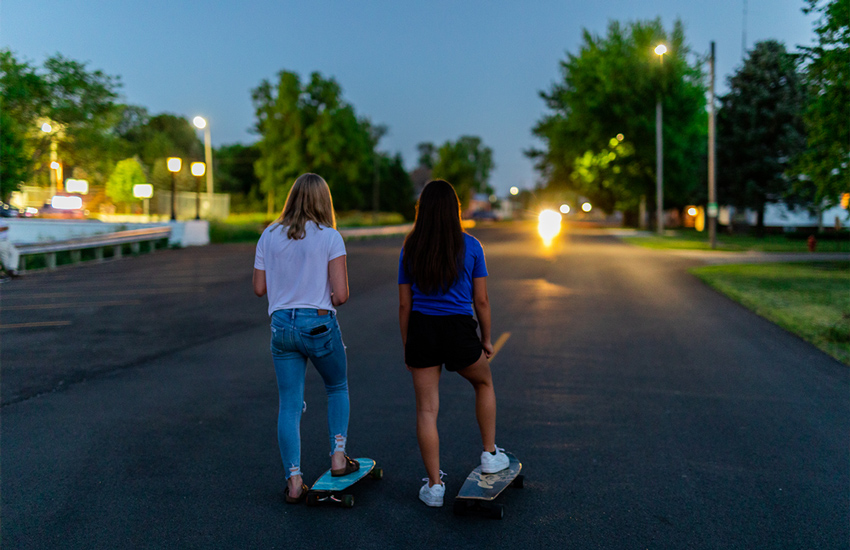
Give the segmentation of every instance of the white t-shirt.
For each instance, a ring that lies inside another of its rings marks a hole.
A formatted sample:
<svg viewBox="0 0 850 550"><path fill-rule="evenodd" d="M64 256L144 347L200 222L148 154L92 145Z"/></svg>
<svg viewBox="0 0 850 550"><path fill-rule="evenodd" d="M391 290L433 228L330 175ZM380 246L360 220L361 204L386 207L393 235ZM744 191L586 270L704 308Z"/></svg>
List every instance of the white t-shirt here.
<svg viewBox="0 0 850 550"><path fill-rule="evenodd" d="M286 228L274 223L264 230L257 244L254 268L265 271L266 284L269 303L268 313L283 309L304 308L323 309L336 311L331 302L331 288L328 271L328 262L346 254L344 243L341 234L333 228L318 225L309 220L305 228L305 238L297 240L287 238Z"/></svg>

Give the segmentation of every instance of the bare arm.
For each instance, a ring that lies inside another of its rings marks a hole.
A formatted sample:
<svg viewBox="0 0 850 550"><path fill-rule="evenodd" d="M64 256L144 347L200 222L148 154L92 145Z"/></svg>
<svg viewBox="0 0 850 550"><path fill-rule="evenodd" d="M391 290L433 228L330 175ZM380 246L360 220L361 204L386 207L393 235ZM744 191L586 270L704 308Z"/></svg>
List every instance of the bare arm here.
<svg viewBox="0 0 850 550"><path fill-rule="evenodd" d="M406 343L408 330L409 319L412 308L412 284L399 284L399 322L403 347Z"/></svg>
<svg viewBox="0 0 850 550"><path fill-rule="evenodd" d="M481 342L487 359L493 355L494 349L491 340L491 313L486 281L486 277L473 278L473 303L481 333Z"/></svg>
<svg viewBox="0 0 850 550"><path fill-rule="evenodd" d="M253 289L255 293L259 298L265 295L267 290L266 286L265 271L263 270L259 270L255 268L253 272Z"/></svg>
<svg viewBox="0 0 850 550"><path fill-rule="evenodd" d="M329 280L331 285L331 299L332 303L335 307L346 303L349 298L349 294L346 255L342 255L332 260L328 263Z"/></svg>

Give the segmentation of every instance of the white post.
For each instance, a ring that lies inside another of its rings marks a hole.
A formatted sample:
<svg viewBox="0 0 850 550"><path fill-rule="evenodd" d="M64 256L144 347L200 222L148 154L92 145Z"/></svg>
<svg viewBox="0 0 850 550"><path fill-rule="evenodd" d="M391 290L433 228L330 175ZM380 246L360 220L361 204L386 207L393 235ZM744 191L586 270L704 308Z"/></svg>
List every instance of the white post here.
<svg viewBox="0 0 850 550"><path fill-rule="evenodd" d="M213 169L212 158L211 141L210 126L208 122L204 129L205 155L207 192L208 206L208 214L207 219L211 218L213 203L213 194L214 190L213 185Z"/></svg>
<svg viewBox="0 0 850 550"><path fill-rule="evenodd" d="M662 104L659 98L656 107L656 151L657 155L656 164L657 169L656 198L657 229L658 235L663 235L664 226L663 213L663 148L662 125Z"/></svg>

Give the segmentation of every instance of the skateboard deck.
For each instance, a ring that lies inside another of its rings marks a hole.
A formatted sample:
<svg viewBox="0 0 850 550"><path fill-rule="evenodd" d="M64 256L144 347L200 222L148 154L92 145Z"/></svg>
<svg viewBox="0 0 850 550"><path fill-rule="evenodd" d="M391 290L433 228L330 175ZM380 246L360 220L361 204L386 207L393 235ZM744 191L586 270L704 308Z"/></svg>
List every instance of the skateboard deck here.
<svg viewBox="0 0 850 550"><path fill-rule="evenodd" d="M329 503L348 508L354 505L353 495L341 493L368 475L374 479L381 479L383 472L381 468L377 468L375 461L369 458L357 458L356 461L361 465L359 470L345 476L333 477L329 468L312 486L307 493L306 503L311 506L325 503Z"/></svg>
<svg viewBox="0 0 850 550"><path fill-rule="evenodd" d="M522 464L513 453L505 453L508 457L510 462L508 467L496 473L488 474L482 472L480 465L473 470L466 479L454 501L454 513L462 515L475 509L482 509L488 512L493 518L502 519L504 512L503 506L493 503L494 499L502 493L506 487L511 486L519 488L523 486L524 478L521 474Z"/></svg>

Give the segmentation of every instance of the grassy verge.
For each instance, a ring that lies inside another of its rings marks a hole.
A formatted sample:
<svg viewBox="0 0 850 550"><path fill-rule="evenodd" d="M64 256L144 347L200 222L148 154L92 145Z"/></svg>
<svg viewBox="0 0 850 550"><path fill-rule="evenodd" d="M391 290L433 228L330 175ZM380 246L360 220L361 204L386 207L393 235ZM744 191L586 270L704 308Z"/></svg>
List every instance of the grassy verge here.
<svg viewBox="0 0 850 550"><path fill-rule="evenodd" d="M256 242L265 227L277 217L268 218L265 214L254 213L252 214L234 214L223 220L211 220L210 225L210 239L212 243ZM377 213L353 211L337 213L337 224L338 228L355 227L365 227L402 224L405 220L401 214L393 213Z"/></svg>
<svg viewBox="0 0 850 550"><path fill-rule="evenodd" d="M785 235L767 235L763 237L758 237L747 235L737 235L719 234L717 239L718 243L717 250L728 251L797 252L808 252L806 240L801 238L790 238ZM698 232L694 230L676 230L665 232L665 236L651 235L622 238L627 242L648 248L659 249L674 249L711 250L707 232ZM818 240L816 252L850 252L850 236L845 232L843 237L827 239L823 238Z"/></svg>
<svg viewBox="0 0 850 550"><path fill-rule="evenodd" d="M690 271L711 286L760 315L807 340L843 363L850 365L850 288L850 262L817 262L793 264L726 265L695 268Z"/></svg>

